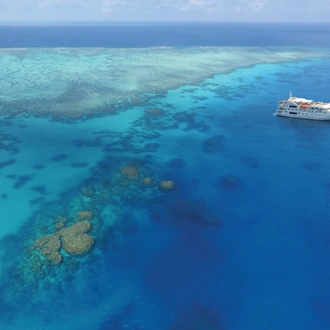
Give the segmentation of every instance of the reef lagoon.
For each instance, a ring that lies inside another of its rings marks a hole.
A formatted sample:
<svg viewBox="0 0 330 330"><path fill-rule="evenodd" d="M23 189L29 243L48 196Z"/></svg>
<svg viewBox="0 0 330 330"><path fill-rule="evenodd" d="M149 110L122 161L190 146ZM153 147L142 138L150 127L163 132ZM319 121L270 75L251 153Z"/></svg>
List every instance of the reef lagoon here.
<svg viewBox="0 0 330 330"><path fill-rule="evenodd" d="M127 47L125 37L121 47L79 46L63 33L63 46L27 45L20 38L22 30L0 27L0 35L18 34L12 45L0 48L0 178L1 182L0 203L0 325L1 329L92 330L148 329L153 330L227 330L330 329L330 222L329 123L273 117L279 99L285 99L291 90L295 96L329 102L330 50L321 41L318 45L303 44L283 45L266 29L258 45L248 46L236 36L235 47L224 42L186 46L184 32L181 36L182 47L157 39L140 42L139 47ZM111 30L99 38L110 38ZM164 26L164 31L172 31L174 27ZM211 38L212 27L204 34ZM311 28L311 37L320 31ZM261 34L259 25L253 32Z"/></svg>

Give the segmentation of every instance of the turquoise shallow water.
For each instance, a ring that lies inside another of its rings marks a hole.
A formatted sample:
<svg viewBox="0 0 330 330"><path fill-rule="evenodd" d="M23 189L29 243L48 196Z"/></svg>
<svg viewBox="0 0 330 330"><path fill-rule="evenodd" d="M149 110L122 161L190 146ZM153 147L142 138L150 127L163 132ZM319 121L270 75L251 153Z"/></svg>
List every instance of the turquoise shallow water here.
<svg viewBox="0 0 330 330"><path fill-rule="evenodd" d="M0 203L3 219L1 223L1 288L0 292L1 326L5 329L232 329L329 329L330 289L328 278L330 268L329 227L330 157L328 151L330 136L329 123L284 119L273 116L278 98L285 98L289 91L298 96L325 101L330 60L326 58L291 63L263 64L206 79L198 84L183 86L152 97L139 105L107 116L59 121L31 116L2 117L0 130L2 153L0 173L2 192ZM84 256L72 256L62 250L63 258L61 265L48 265L40 253L30 249L36 239L54 232L58 217L67 217L67 224L73 223L82 209L93 212L91 234L95 239L93 250ZM156 181L173 180L175 188L164 192L157 184L145 185L140 180L150 176ZM139 171L139 180L121 175L120 168L127 165L132 166ZM161 113L148 113L154 108L161 109Z"/></svg>

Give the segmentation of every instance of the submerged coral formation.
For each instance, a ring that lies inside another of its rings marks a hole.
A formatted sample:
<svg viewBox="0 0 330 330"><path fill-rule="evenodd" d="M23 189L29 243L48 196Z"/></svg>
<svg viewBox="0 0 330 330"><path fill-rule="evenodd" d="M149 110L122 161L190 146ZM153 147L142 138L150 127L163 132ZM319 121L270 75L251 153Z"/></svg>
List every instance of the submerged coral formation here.
<svg viewBox="0 0 330 330"><path fill-rule="evenodd" d="M12 279L11 285L17 285L16 291L22 294L16 298L7 293L5 300L11 304L18 299L27 296L33 296L34 302L41 303L38 294L38 290L49 293L49 299L61 292L67 292L72 290L73 272L79 271L76 275L89 273L90 269L88 266L89 262L97 262L99 255L113 246L115 240L137 229L141 220L127 212L127 207L144 210L157 203L163 198L169 197L161 191L171 191L174 186L174 181L170 180L159 181L159 177L165 174L158 174L149 167L142 161L132 160L113 165L109 162L100 165L92 177L84 182L65 199L46 205L29 220L28 226L24 231L24 240L20 242L15 258L15 263L8 261L7 277ZM0 298L4 296L0 294Z"/></svg>
<svg viewBox="0 0 330 330"><path fill-rule="evenodd" d="M159 184L160 188L164 190L170 190L174 188L174 182L171 180L163 180L165 181L161 181Z"/></svg>
<svg viewBox="0 0 330 330"><path fill-rule="evenodd" d="M142 206L151 200L158 198L161 190L168 191L174 189L174 182L170 180L159 181L159 189L144 189L157 187L157 181L152 174L156 174L152 170L144 166L138 160L132 160L120 167L106 167L99 181L89 181L81 186L78 192L66 206L56 211L59 215L55 217L50 208L45 214L41 213L36 216L35 231L33 242L29 247L30 257L20 264L21 269L29 269L39 276L46 276L50 265L67 265L62 267L67 267L68 263L72 263L71 257L82 256L91 252L95 244L95 233L100 229L100 220L98 215L106 209L109 205L120 210L125 204ZM118 230L127 231L127 225L120 223ZM130 220L129 228L135 228L136 224ZM24 277L33 278L27 272L23 271ZM48 225L46 218L50 220ZM93 226L93 234L90 234Z"/></svg>
<svg viewBox="0 0 330 330"><path fill-rule="evenodd" d="M68 219L67 218L63 216L60 216L56 218L55 223L55 227L56 229L60 229L64 227L66 222L67 222Z"/></svg>
<svg viewBox="0 0 330 330"><path fill-rule="evenodd" d="M85 210L83 211L78 212L77 216L79 220L88 219L92 218L93 217L93 213L91 211Z"/></svg>
<svg viewBox="0 0 330 330"><path fill-rule="evenodd" d="M41 249L41 252L51 263L56 265L62 262L62 257L59 252L61 245L60 237L59 233L54 233L49 236L45 236L40 238L35 241L35 247Z"/></svg>
<svg viewBox="0 0 330 330"><path fill-rule="evenodd" d="M70 254L77 255L81 255L85 254L90 250L94 243L93 237L85 233L91 229L91 225L89 221L85 220L75 223L69 227L63 229L58 233L61 237L62 242L62 246L65 251Z"/></svg>
<svg viewBox="0 0 330 330"><path fill-rule="evenodd" d="M149 177L146 177L142 179L142 183L143 183L145 187L155 187L156 183L156 182L153 178Z"/></svg>
<svg viewBox="0 0 330 330"><path fill-rule="evenodd" d="M68 227L62 228L60 231L52 233L51 235L43 236L37 239L31 249L33 250L36 248L40 250L42 255L52 264L56 265L61 263L63 257L60 253L61 248L65 251L70 254L77 255L81 255L85 254L90 250L94 243L94 240L92 236L85 233L91 230L91 225L89 221L85 220L74 223ZM86 211L80 211L87 213L88 217L90 212ZM64 222L59 222L62 224Z"/></svg>
<svg viewBox="0 0 330 330"><path fill-rule="evenodd" d="M120 172L122 176L129 180L138 180L140 175L140 172L138 168L134 166L130 165L128 165L120 168Z"/></svg>

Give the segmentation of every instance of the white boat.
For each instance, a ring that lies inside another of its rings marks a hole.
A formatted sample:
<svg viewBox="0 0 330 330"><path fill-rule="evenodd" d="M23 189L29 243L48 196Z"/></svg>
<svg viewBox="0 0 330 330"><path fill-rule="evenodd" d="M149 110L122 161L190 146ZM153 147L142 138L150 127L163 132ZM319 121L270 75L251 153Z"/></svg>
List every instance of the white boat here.
<svg viewBox="0 0 330 330"><path fill-rule="evenodd" d="M274 115L285 117L304 119L321 120L330 120L330 103L317 102L303 98L293 97L290 91L290 94L288 98L279 102L278 107Z"/></svg>

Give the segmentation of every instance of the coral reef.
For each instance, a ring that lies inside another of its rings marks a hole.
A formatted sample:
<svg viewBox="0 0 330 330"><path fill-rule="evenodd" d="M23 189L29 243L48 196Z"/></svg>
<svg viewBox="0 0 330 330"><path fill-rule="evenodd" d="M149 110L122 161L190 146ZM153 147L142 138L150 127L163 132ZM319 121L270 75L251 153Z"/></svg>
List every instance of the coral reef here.
<svg viewBox="0 0 330 330"><path fill-rule="evenodd" d="M39 250L44 257L52 264L56 265L60 264L63 258L60 252L61 248L69 254L78 255L86 254L94 244L94 238L86 233L92 228L90 222L86 220L77 222L68 227L63 228L64 224L67 220L65 217L57 217L55 226L57 229L62 228L60 231L55 232L50 235L39 237L30 248L30 251ZM35 259L32 268L39 269L42 265L37 255L34 255ZM81 212L82 218L88 218L92 217L92 213L89 211L82 211L78 213L78 216Z"/></svg>
<svg viewBox="0 0 330 330"><path fill-rule="evenodd" d="M64 228L60 230L59 234L61 237L62 243L62 247L67 253L75 255L83 255L87 253L91 248L94 244L94 240L92 236L86 234L91 228L90 222L86 220L80 221L75 223L69 227Z"/></svg>
<svg viewBox="0 0 330 330"><path fill-rule="evenodd" d="M66 222L67 222L68 219L66 217L60 216L56 218L55 221L55 227L56 229L60 229L64 227Z"/></svg>
<svg viewBox="0 0 330 330"><path fill-rule="evenodd" d="M180 48L174 47L166 48L156 47L147 52L143 49L135 48L98 48L92 47L91 49L81 48L63 48L60 54L57 48L47 48L47 54L55 54L46 58L41 51L37 53L32 49L2 49L0 59L1 76L6 76L6 72L11 72L10 80L12 84L7 83L9 78L0 82L2 94L0 114L15 116L24 113L45 116L51 116L55 119L68 118L80 118L96 113L112 114L117 111L136 105L140 105L154 98L155 94L162 94L169 90L184 85L188 82L193 85L217 74L232 72L240 67L247 67L262 63L290 62L309 57L324 57L323 53L319 52L302 50L276 50L270 51L260 47L251 53L251 48L233 48L211 47L200 48L196 53L195 48ZM24 82L26 87L22 89L20 82L21 76L27 77ZM195 102L205 100L201 96L195 95ZM73 76L71 70L74 66L80 68ZM145 63L142 67L136 63ZM225 85L218 88L223 90ZM33 89L34 94L28 93ZM92 58L87 62L85 58ZM115 64L109 66L109 62ZM152 89L153 93L148 95Z"/></svg>
<svg viewBox="0 0 330 330"><path fill-rule="evenodd" d="M59 252L59 251L61 247L60 235L58 233L54 233L53 235L47 236L42 237L36 240L34 244L35 247L41 249L41 252L43 256L45 256L50 263L56 265L62 262L62 257Z"/></svg>
<svg viewBox="0 0 330 330"><path fill-rule="evenodd" d="M80 193L85 196L90 197L95 194L95 190L94 187L93 187L89 185L85 186L84 185L81 189Z"/></svg>
<svg viewBox="0 0 330 330"><path fill-rule="evenodd" d="M25 296L33 297L35 303L40 303L39 293L44 289L50 299L59 292L68 292L75 277L93 271L88 266L90 261L95 263L102 252L112 248L118 239L137 230L142 220L126 210L133 208L142 210L150 208L154 204L159 204L166 196L162 191L168 191L174 188L174 182L170 180L160 181L154 170L146 165L151 163L150 161L134 159L130 161L115 162L109 158L100 163L94 171L93 175L59 201L47 203L33 216L22 230L24 238L10 250L14 254L13 261L7 260L6 269L12 285L16 286L16 292L21 290L22 294L19 298L9 294L5 301L16 301L25 297L23 290L29 293ZM79 273L73 274L79 267ZM35 186L41 191L41 186Z"/></svg>
<svg viewBox="0 0 330 330"><path fill-rule="evenodd" d="M93 217L93 213L91 211L86 210L78 212L77 216L79 220L89 219Z"/></svg>
<svg viewBox="0 0 330 330"><path fill-rule="evenodd" d="M155 187L156 183L156 182L153 178L149 177L146 177L142 179L142 183L143 183L145 187L150 187L148 188Z"/></svg>
<svg viewBox="0 0 330 330"><path fill-rule="evenodd" d="M138 168L134 166L130 165L126 165L128 166L124 166L119 169L121 175L124 177L129 180L138 180L140 175L140 172Z"/></svg>
<svg viewBox="0 0 330 330"><path fill-rule="evenodd" d="M130 181L125 179L121 179L123 180L119 180L119 185L123 187L128 187L130 185Z"/></svg>
<svg viewBox="0 0 330 330"><path fill-rule="evenodd" d="M159 185L161 189L166 190L170 190L174 188L174 182L171 180L164 180L160 182Z"/></svg>

